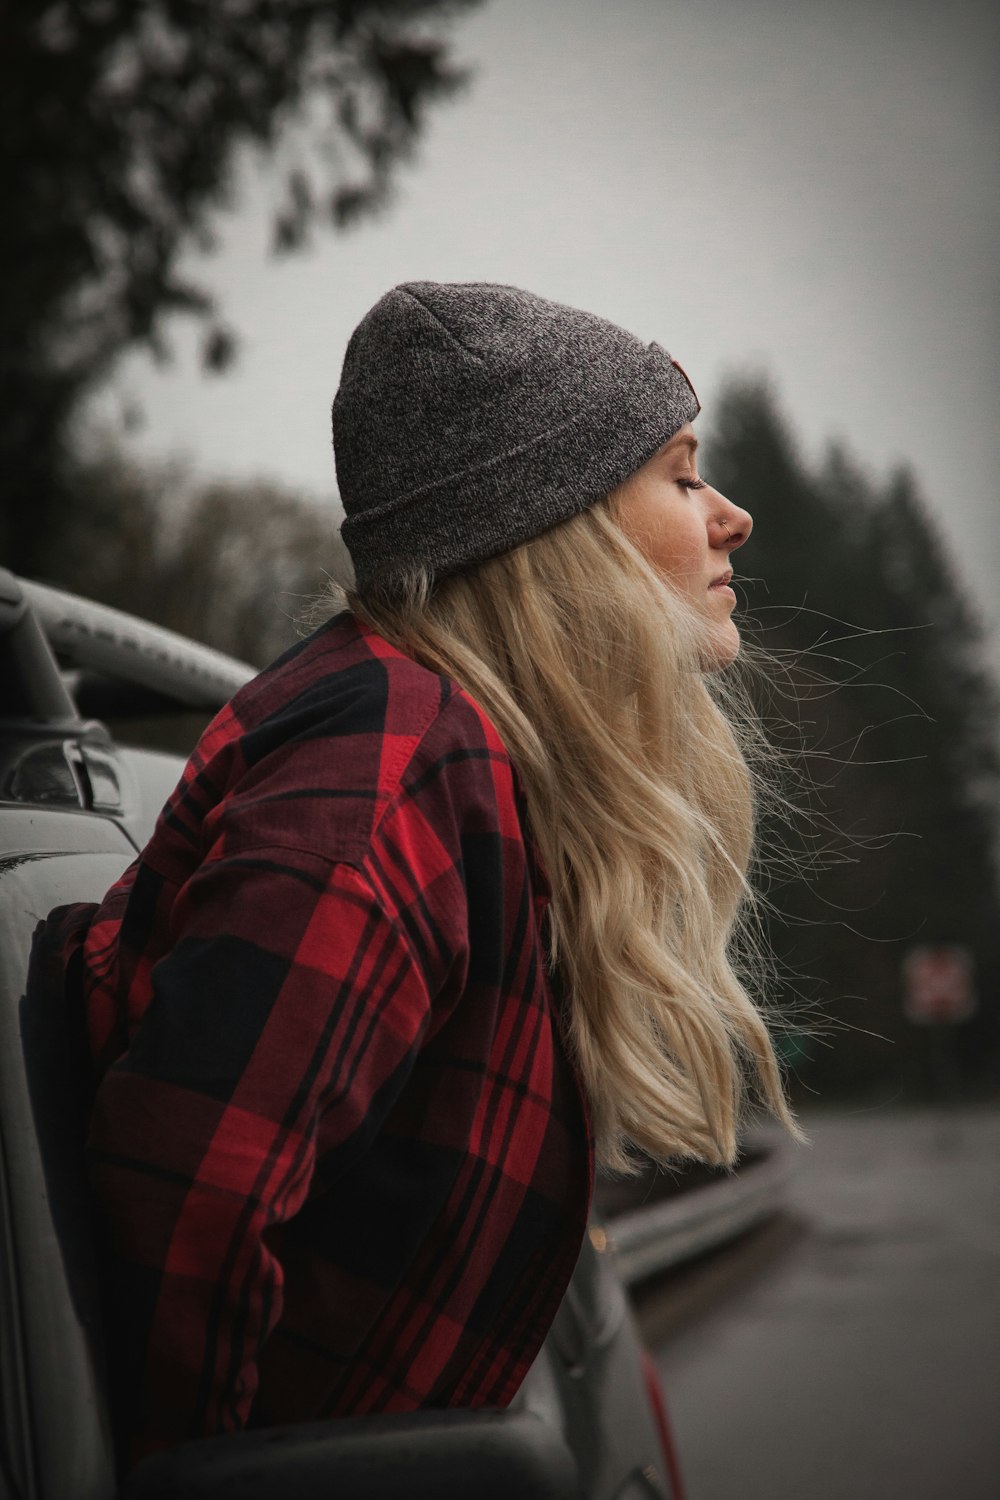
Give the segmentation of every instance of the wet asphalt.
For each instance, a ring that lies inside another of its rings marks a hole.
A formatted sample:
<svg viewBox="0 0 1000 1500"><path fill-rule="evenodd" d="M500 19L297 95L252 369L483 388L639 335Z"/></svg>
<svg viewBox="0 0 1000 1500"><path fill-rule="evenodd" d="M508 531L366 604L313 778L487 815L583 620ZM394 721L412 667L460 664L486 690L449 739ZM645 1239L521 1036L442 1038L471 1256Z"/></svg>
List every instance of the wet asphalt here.
<svg viewBox="0 0 1000 1500"><path fill-rule="evenodd" d="M690 1500L1000 1500L1000 1110L967 1109L944 1113L874 1109L850 1113L817 1113L804 1120L813 1144L797 1152L785 1213L735 1247L685 1271L642 1297L639 1317L664 1381Z"/></svg>

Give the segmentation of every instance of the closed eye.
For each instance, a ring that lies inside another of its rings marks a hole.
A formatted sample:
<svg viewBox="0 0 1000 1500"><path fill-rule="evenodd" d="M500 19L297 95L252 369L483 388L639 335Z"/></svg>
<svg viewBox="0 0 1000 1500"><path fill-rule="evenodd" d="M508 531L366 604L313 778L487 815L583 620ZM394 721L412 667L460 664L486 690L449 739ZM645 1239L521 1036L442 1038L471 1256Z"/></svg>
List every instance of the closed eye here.
<svg viewBox="0 0 1000 1500"><path fill-rule="evenodd" d="M698 490L707 487L707 483L704 479L687 477L680 478L676 481L681 487L690 490Z"/></svg>

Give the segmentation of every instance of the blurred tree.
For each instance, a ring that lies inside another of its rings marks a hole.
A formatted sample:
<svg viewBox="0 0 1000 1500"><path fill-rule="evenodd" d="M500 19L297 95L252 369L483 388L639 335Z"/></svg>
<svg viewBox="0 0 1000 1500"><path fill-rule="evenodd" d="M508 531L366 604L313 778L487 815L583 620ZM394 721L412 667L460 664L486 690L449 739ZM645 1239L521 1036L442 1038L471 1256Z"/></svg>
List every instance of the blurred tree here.
<svg viewBox="0 0 1000 1500"><path fill-rule="evenodd" d="M258 482L245 486L216 483L201 489L190 499L178 539L170 550L165 571L174 605L169 618L170 626L257 665L266 665L300 635L296 620L331 575L341 580L351 567L337 528L339 519L333 509L306 503L268 482Z"/></svg>
<svg viewBox="0 0 1000 1500"><path fill-rule="evenodd" d="M811 472L798 455L766 381L732 382L719 401L706 466L711 481L754 513L758 529L738 566L764 576L747 579L748 631L779 663L778 687L757 684L765 714L804 775L813 816L782 835L777 818L768 824L771 843L784 842L770 873L771 937L789 992L824 1012L833 1034L829 1045L809 1044L795 1067L805 1085L825 1092L896 1086L910 1092L919 1086L914 1073L927 1042L901 1015L900 962L912 943L961 943L973 950L979 971L982 1009L960 1036L969 1076L993 1077L1000 1050L1000 900L996 866L1000 777L998 691L985 666L981 631L968 608L911 474L900 471L882 488L872 483L843 449L831 449L822 468Z"/></svg>
<svg viewBox="0 0 1000 1500"><path fill-rule="evenodd" d="M3 227L0 233L0 556L17 571L34 572L74 502L72 474L65 469L72 419L82 399L126 348L144 343L162 356L164 319L180 310L203 320L205 364L221 370L231 357L236 339L209 295L178 275L178 256L189 244L210 248L212 213L225 203L237 151L250 144L271 152L279 141L292 141L298 158L287 172L286 197L274 224L275 249L287 252L301 245L318 218L342 228L387 202L394 166L411 151L429 103L450 93L464 80L437 32L449 15L478 0L165 0L6 0L0 11L0 115L3 143Z"/></svg>
<svg viewBox="0 0 1000 1500"><path fill-rule="evenodd" d="M110 441L77 466L76 493L79 501L53 547L51 566L67 588L173 629L258 666L264 666L298 637L296 621L330 576L340 580L350 576L350 561L338 531L339 517L334 508L316 505L268 481L198 483L179 466L138 465Z"/></svg>

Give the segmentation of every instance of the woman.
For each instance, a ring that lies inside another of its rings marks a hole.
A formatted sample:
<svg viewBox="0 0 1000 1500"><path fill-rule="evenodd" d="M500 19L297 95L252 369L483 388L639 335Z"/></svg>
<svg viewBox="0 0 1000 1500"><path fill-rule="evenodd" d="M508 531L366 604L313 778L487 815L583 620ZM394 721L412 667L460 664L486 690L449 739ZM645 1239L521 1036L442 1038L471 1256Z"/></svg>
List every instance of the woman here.
<svg viewBox="0 0 1000 1500"><path fill-rule="evenodd" d="M605 321L506 286L417 283L394 288L353 334L334 406L334 446L356 584L317 631L246 687L205 732L145 851L97 909L75 917L97 1090L88 1148L106 1229L119 1414L133 1458L179 1439L259 1423L385 1410L508 1403L544 1337L572 1271L587 1219L594 1159L628 1172L636 1145L655 1157L731 1162L746 1081L792 1129L766 1030L730 961L752 839L752 785L735 737L704 680L738 653L729 558L750 536L751 517L698 478L692 425L699 403L679 364Z"/></svg>

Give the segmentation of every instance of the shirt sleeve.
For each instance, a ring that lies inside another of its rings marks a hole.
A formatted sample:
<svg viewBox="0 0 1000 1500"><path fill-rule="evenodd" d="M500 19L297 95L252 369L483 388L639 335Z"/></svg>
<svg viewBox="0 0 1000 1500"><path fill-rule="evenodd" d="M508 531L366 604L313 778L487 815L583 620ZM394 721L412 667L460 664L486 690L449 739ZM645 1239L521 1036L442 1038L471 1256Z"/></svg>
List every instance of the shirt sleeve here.
<svg viewBox="0 0 1000 1500"><path fill-rule="evenodd" d="M377 1126L396 1097L412 1066L431 1013L433 982L398 916L361 870L305 852L280 848L218 859L202 866L175 900L171 948L151 969L152 997L127 1048L98 1086L89 1144L90 1170L107 1240L109 1329L118 1424L130 1437L125 1462L185 1439L244 1426L256 1391L258 1350L281 1314L282 1272L268 1235L297 1212L309 1194L321 1121L324 1153Z"/></svg>

